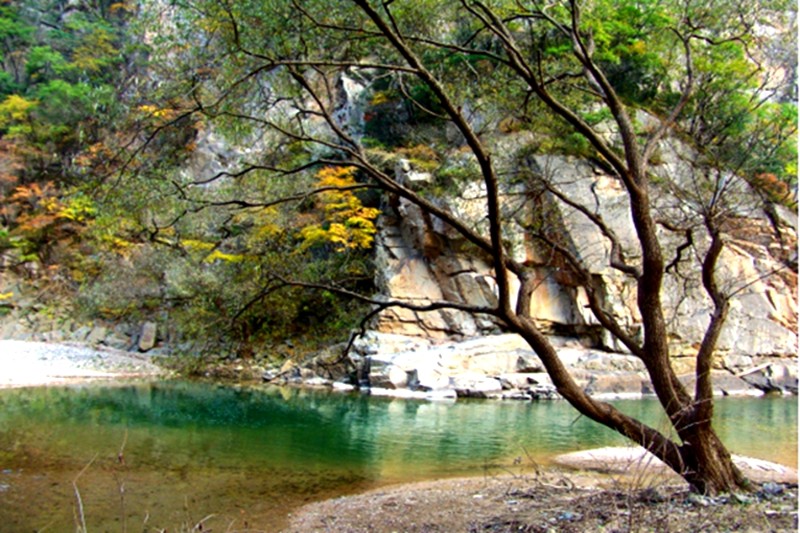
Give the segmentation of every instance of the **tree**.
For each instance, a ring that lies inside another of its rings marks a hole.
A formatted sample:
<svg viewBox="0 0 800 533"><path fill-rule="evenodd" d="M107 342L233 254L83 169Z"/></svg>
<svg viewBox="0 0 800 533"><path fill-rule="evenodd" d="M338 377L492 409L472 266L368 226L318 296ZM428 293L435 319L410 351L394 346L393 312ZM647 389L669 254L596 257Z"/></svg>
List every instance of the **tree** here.
<svg viewBox="0 0 800 533"><path fill-rule="evenodd" d="M356 168L360 180L413 205L460 235L477 254L491 258L497 286L497 300L487 307L447 301L415 306L406 302L372 302L379 306L401 305L421 312L446 307L491 315L526 340L541 359L559 393L581 413L642 445L705 494L745 489L748 485L714 430L711 370L716 346L736 290L719 282L719 263L736 209L768 167L784 174L774 179L792 184L783 151L790 150L795 125L759 141L758 157L743 160L732 157L736 145L770 99L763 94L766 67L758 64L759 26L786 7L779 2L637 2L629 0L522 2L477 0L406 2L355 0L344 3L252 0L243 2L197 1L173 17L190 29L174 28L173 43L188 45L202 31L205 43L184 63L190 76L181 86L193 94L186 113L198 113L244 138L257 132L277 148L245 169L216 176L238 178L256 170L269 180L301 180L323 167ZM509 254L502 198L506 170L490 144L491 121L477 118L500 116L535 132L549 132L550 148L587 157L620 183L635 231L632 249L595 207L572 196L553 176L532 167L525 170L531 200L571 211L601 232L609 266L635 285L640 324L631 328L612 313L608 300L611 296L543 208L528 232L586 295L586 304L599 324L644 363L657 396L670 421L672 436L649 426L592 397L576 384L555 348L530 314L530 304L537 280L530 265ZM345 79L358 80L373 91L373 109L379 113L388 100L400 99L406 107L391 107L387 121L413 120L419 129L455 131L477 167L485 190L486 232L474 227L441 204L398 180L381 162L380 153L393 139L370 140L343 112L337 89ZM705 333L697 342L694 391L681 384L672 365L669 332L662 296L667 270L679 263L688 248L696 255L711 311ZM679 137L695 149L695 180L655 174L652 162L670 139ZM367 301L371 299L330 283L298 283L332 290ZM664 245L665 231L687 236L674 250ZM672 195L669 209L655 203L655 195ZM323 192L310 186L309 195Z"/></svg>
<svg viewBox="0 0 800 533"><path fill-rule="evenodd" d="M97 276L99 254L121 242L120 238L106 240L102 228L110 220L124 218L98 201L98 187L118 166L117 156L129 142L139 117L130 114L128 105L137 85L141 56L129 25L135 8L133 3L101 0L76 2L68 0L0 1L0 194L0 270L30 277L22 286L27 291L35 287L54 308L72 307L78 287ZM96 224L100 215L104 222Z"/></svg>

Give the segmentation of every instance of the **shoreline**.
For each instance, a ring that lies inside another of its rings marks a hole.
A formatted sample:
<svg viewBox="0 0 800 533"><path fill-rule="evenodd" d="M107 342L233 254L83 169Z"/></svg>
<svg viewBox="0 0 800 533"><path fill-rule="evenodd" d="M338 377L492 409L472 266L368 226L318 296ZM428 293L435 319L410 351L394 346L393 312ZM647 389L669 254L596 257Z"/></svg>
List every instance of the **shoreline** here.
<svg viewBox="0 0 800 533"><path fill-rule="evenodd" d="M91 381L156 377L164 376L164 370L154 364L149 356L107 348L95 348L80 344L34 342L36 341L0 340L0 388L12 388L36 386L61 385Z"/></svg>
<svg viewBox="0 0 800 533"><path fill-rule="evenodd" d="M350 533L415 532L470 532L630 530L635 519L634 529L696 532L703 521L719 525L756 524L750 530L759 530L769 522L771 531L797 531L797 471L793 475L794 482L766 481L754 495L710 498L692 494L678 476L654 469L606 471L599 464L600 470L575 470L557 466L544 467L527 474L510 474L452 478L390 485L355 494L309 503L289 513L281 533L293 533L346 531ZM636 459L635 448L614 448L618 459ZM590 455L593 449L577 453Z"/></svg>

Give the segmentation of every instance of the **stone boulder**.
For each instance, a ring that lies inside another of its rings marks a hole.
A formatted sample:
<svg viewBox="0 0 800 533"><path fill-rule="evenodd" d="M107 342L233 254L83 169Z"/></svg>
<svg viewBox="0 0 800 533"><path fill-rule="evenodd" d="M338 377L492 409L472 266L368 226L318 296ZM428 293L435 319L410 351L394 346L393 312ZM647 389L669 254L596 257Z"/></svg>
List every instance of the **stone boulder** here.
<svg viewBox="0 0 800 533"><path fill-rule="evenodd" d="M713 394L716 396L760 396L762 393L758 388L753 386L745 380L737 376L725 371L712 371L712 382ZM694 388L696 380L694 374L687 374L678 377L682 382L691 392Z"/></svg>
<svg viewBox="0 0 800 533"><path fill-rule="evenodd" d="M376 343L371 345L366 340L356 345L360 353L355 358L365 361L369 386L384 389L404 389L432 391L449 389L456 390L460 396L485 397L492 393L499 393L503 388L498 377L505 374L541 372L543 367L539 359L519 336L507 334L481 337L459 342L447 342L436 344L415 343L414 338L404 341L401 335L372 332L369 338ZM400 351L392 351L393 347Z"/></svg>
<svg viewBox="0 0 800 533"><path fill-rule="evenodd" d="M554 399L560 397L540 360L520 336L510 334L490 335L459 341L432 342L394 334L371 332L354 345L359 349L351 355L354 364L360 365L361 386L383 395L424 398L436 394L450 394L464 397L516 399L521 400ZM631 355L605 352L583 347L572 339L554 339L561 361L569 370L577 384L598 399L629 399L654 396L654 391L641 361ZM721 367L713 372L714 395L719 396L754 396L769 392L797 393L797 367L783 359L762 359L765 363L738 374ZM694 387L693 365L685 358L678 358L687 371L680 379L690 389ZM727 358L721 364L739 368L753 359L741 358Z"/></svg>
<svg viewBox="0 0 800 533"><path fill-rule="evenodd" d="M470 372L456 375L452 379L452 386L458 397L485 398L490 398L499 397L503 389L501 381L497 378L489 377L482 373L478 372Z"/></svg>
<svg viewBox="0 0 800 533"><path fill-rule="evenodd" d="M645 375L641 373L612 371L606 374L597 373L590 376L588 382L585 387L585 391L589 393L594 398L607 400L610 399L639 399L649 391L647 385L649 382Z"/></svg>
<svg viewBox="0 0 800 533"><path fill-rule="evenodd" d="M798 369L796 364L772 363L767 363L743 372L739 374L741 380L753 387L765 393L798 394Z"/></svg>
<svg viewBox="0 0 800 533"><path fill-rule="evenodd" d="M145 352L155 347L156 343L157 325L153 322L147 321L142 324L141 331L139 336L138 347L140 351Z"/></svg>

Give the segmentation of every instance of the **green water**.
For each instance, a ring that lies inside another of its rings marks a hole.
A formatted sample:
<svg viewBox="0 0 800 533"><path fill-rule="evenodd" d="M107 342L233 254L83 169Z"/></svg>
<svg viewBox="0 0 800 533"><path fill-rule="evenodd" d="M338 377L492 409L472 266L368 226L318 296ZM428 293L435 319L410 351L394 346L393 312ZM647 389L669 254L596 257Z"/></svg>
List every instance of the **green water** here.
<svg viewBox="0 0 800 533"><path fill-rule="evenodd" d="M390 483L448 476L494 474L513 467L517 457L544 463L558 453L600 446L625 444L619 436L579 416L564 402L529 403L482 401L447 403L394 400L296 390L237 388L182 382L153 384L0 390L0 531L74 531L78 494L83 504L85 520L90 531L176 530L213 514L205 523L206 529L223 530L250 527L270 531L281 525L290 511L305 502L359 491ZM797 399L764 398L719 400L715 423L724 441L735 452L797 466ZM659 426L658 407L653 400L617 402L623 410Z"/></svg>

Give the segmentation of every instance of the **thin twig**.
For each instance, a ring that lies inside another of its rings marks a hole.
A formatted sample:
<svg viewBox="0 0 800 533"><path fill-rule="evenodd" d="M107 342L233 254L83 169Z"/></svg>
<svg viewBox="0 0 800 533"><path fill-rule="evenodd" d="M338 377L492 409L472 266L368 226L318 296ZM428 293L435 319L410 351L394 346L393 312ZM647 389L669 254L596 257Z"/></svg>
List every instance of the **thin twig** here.
<svg viewBox="0 0 800 533"><path fill-rule="evenodd" d="M86 526L85 517L82 499L77 484L78 479L84 474L97 458L97 452L94 456L83 468L76 476L73 480L72 483L78 506L78 517L75 518L79 520L78 531L82 533L87 533L88 531Z"/></svg>

